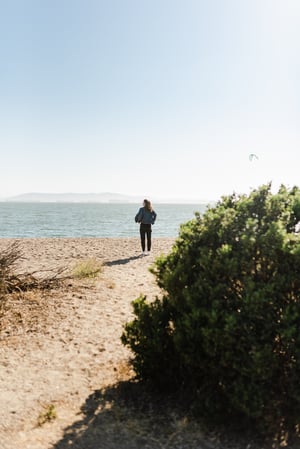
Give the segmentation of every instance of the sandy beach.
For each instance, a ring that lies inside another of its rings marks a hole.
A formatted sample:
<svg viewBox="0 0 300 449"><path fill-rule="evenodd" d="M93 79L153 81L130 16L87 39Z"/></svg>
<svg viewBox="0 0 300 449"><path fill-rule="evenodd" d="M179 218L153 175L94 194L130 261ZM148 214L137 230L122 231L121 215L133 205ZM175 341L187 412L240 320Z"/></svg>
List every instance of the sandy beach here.
<svg viewBox="0 0 300 449"><path fill-rule="evenodd" d="M64 444L58 442L64 438L65 430L81 419L83 414L81 409L87 398L95 391L110 385L131 375L128 371L127 362L130 353L120 342L123 325L132 315L131 302L143 292L153 299L159 292L152 275L148 269L155 257L170 250L174 239L154 239L152 255L141 257L139 238L109 239L70 238L66 239L25 239L19 240L24 257L17 268L18 273L64 268L71 272L77 262L93 258L104 263L103 272L95 279L73 280L64 284L61 288L46 292L28 293L22 299L10 298L1 310L0 345L0 449L43 449L55 447L109 448L122 447L107 442L102 446L99 440L92 443L72 443L72 438ZM51 406L55 413L55 419L45 419L43 425L39 425L41 418L47 416ZM15 240L3 238L0 242L0 251Z"/></svg>

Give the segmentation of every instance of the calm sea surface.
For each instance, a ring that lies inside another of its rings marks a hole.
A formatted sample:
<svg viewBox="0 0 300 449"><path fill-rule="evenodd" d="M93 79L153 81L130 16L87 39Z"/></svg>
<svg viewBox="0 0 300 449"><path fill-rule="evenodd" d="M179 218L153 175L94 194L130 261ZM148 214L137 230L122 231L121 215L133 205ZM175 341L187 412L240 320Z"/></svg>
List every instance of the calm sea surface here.
<svg viewBox="0 0 300 449"><path fill-rule="evenodd" d="M89 203L30 203L0 202L0 238L70 237L133 237L139 235L139 226L134 221L134 217L140 206L139 204ZM157 220L153 228L153 236L162 237L177 237L180 225L193 218L196 211L201 213L205 211L207 204L156 204L154 208L157 214Z"/></svg>

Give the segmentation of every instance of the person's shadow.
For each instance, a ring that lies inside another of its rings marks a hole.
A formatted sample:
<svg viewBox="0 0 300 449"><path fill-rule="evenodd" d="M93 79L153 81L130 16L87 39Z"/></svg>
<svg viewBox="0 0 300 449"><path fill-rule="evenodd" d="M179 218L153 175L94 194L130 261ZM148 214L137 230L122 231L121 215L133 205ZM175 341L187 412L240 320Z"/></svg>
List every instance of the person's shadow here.
<svg viewBox="0 0 300 449"><path fill-rule="evenodd" d="M143 256L139 255L136 255L138 256L133 256L126 258L122 259L118 259L111 261L105 262L104 265L109 266L119 265L126 264L130 262L141 258Z"/></svg>

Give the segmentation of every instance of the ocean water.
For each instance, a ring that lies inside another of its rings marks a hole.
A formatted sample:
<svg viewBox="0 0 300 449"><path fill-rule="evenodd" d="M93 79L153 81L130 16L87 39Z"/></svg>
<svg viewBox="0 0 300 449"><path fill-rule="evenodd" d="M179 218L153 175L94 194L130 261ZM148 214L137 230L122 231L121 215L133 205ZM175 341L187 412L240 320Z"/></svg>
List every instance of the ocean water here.
<svg viewBox="0 0 300 449"><path fill-rule="evenodd" d="M134 222L135 215L141 205L129 203L125 204L107 203L42 203L0 202L0 238L27 238L50 237L134 237L139 235L139 225ZM194 218L195 212L203 213L208 205L205 204L156 204L154 208L157 214L157 219L153 229L153 237L177 237L180 225Z"/></svg>

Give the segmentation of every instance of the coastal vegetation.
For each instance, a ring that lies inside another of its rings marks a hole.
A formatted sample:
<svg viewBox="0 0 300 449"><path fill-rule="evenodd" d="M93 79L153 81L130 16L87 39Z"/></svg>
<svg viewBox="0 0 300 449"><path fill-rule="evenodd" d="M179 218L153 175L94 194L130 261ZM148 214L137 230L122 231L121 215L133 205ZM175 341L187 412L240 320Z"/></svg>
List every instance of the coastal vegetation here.
<svg viewBox="0 0 300 449"><path fill-rule="evenodd" d="M298 187L290 189L282 185L276 194L272 192L270 183L243 195L233 194L222 198L215 206L211 207L202 215L196 214L194 219L182 225L177 239L170 253L158 258L151 269L164 296L149 302L144 294L133 302L134 319L126 324L121 339L123 344L132 349L132 364L137 378L160 392L175 392L178 398L184 397L194 411L209 423L218 422L227 425L233 422L253 426L264 434L276 434L279 439L289 431L291 435L299 430L300 420L300 385L299 381L300 365L300 239L299 231L300 213L300 191Z"/></svg>
<svg viewBox="0 0 300 449"><path fill-rule="evenodd" d="M83 278L93 278L97 277L97 275L103 271L103 265L101 262L94 258L87 258L89 259L81 260L75 264L72 273L74 277L82 279Z"/></svg>
<svg viewBox="0 0 300 449"><path fill-rule="evenodd" d="M76 278L82 279L85 278L95 278L103 269L103 264L95 258L90 258L77 261L73 268L71 273L68 273L66 267L55 269L42 270L22 272L18 272L18 265L21 260L25 258L19 241L15 240L0 252L0 300L5 299L5 295L12 293L22 293L34 290L44 290L56 288L62 286L62 282L67 279Z"/></svg>

